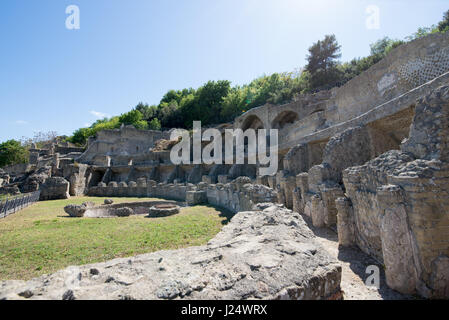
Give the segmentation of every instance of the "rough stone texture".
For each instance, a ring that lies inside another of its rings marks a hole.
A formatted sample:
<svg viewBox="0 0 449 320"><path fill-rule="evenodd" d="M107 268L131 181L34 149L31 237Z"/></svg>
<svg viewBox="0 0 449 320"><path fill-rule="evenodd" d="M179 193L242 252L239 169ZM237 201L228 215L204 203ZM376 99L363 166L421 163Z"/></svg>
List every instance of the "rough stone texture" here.
<svg viewBox="0 0 449 320"><path fill-rule="evenodd" d="M16 186L6 186L4 187L0 187L0 195L16 195L20 194L20 189Z"/></svg>
<svg viewBox="0 0 449 320"><path fill-rule="evenodd" d="M64 211L72 217L80 218L84 216L84 215L87 210L87 206L83 205L66 205L68 206L64 207Z"/></svg>
<svg viewBox="0 0 449 320"><path fill-rule="evenodd" d="M45 182L51 175L51 168L52 167L48 166L39 169L29 175L25 180L21 188L23 193L27 193L32 192L39 190L40 186L45 183Z"/></svg>
<svg viewBox="0 0 449 320"><path fill-rule="evenodd" d="M341 267L317 244L312 233L298 214L275 206L270 206L263 211L239 212L222 231L205 246L171 251L164 251L80 267L70 267L55 273L28 281L8 281L0 283L0 298L15 299L25 299L20 293L27 291L29 299L213 299L327 299L340 292Z"/></svg>
<svg viewBox="0 0 449 320"><path fill-rule="evenodd" d="M59 177L52 177L47 179L41 187L41 191L40 200L43 201L47 200L66 199L70 198L69 189L70 185L68 181L63 178Z"/></svg>
<svg viewBox="0 0 449 320"><path fill-rule="evenodd" d="M150 208L148 217L152 218L163 217L172 216L170 215L178 214L180 211L180 207L175 205L169 205L164 205L154 206Z"/></svg>
<svg viewBox="0 0 449 320"><path fill-rule="evenodd" d="M409 139L402 146L402 151L390 151L369 162L362 166L350 168L344 171L343 178L347 194L353 206L352 217L347 217L352 213L340 205L339 215L354 222L354 238L343 241L349 243L353 240L362 250L374 256L385 264L387 282L390 287L404 293L416 293L429 298L447 298L449 290L448 271L443 269L449 256L449 217L447 213L449 209L449 165L447 155L448 145L449 86L443 86L417 102ZM346 236L350 238L350 233L346 231Z"/></svg>
<svg viewBox="0 0 449 320"><path fill-rule="evenodd" d="M330 227L337 225L337 213L338 213L335 202L335 200L345 195L341 187L337 185L327 186L326 185L321 188L321 196L323 200L323 204L325 209L324 218L325 226Z"/></svg>
<svg viewBox="0 0 449 320"><path fill-rule="evenodd" d="M124 159L128 156L142 154L148 151L150 148L155 147L155 142L162 139L169 139L169 132L138 130L131 126L126 126L120 129L110 130L104 130L97 134L97 140L91 140L86 151L78 160L78 162L85 163L92 163L98 154L108 155L111 159L112 163L126 162L128 165L129 160ZM152 156L147 154L147 158L150 160Z"/></svg>
<svg viewBox="0 0 449 320"><path fill-rule="evenodd" d="M416 104L415 115L410 131L410 137L406 142L402 144L401 149L405 152L411 153L416 158L428 160L437 159L447 162L449 161L449 88L443 87L420 99Z"/></svg>
<svg viewBox="0 0 449 320"><path fill-rule="evenodd" d="M0 187L3 187L1 186L9 184L10 180L10 177L6 172L1 169L0 170Z"/></svg>
<svg viewBox="0 0 449 320"><path fill-rule="evenodd" d="M282 192L283 193L284 203L287 208L292 209L293 207L293 192L295 191L296 187L296 176L290 175L286 175L288 176L283 176L280 181L280 192Z"/></svg>
<svg viewBox="0 0 449 320"><path fill-rule="evenodd" d="M137 186L140 187L146 188L147 186L147 179L145 178L138 178L137 181Z"/></svg>
<svg viewBox="0 0 449 320"><path fill-rule="evenodd" d="M354 216L353 211L352 204L348 198L339 198L335 201L338 212L337 221L338 239L340 246L351 246L355 244L354 227L354 222L353 220Z"/></svg>
<svg viewBox="0 0 449 320"><path fill-rule="evenodd" d="M376 200L376 196L377 188L383 185L388 185L387 176L393 174L396 168L406 164L414 159L408 154L404 154L399 151L390 151L371 161L362 166L350 168L345 170L343 176L344 184L346 188L346 193L349 197L353 206L354 212L353 220L356 228L355 241L363 251L382 262L382 256L379 215L380 209ZM347 214L342 212L343 215Z"/></svg>
<svg viewBox="0 0 449 320"><path fill-rule="evenodd" d="M134 214L132 213L134 213L132 209L128 207L125 207L121 208L115 209L115 215L119 217L127 217Z"/></svg>
<svg viewBox="0 0 449 320"><path fill-rule="evenodd" d="M80 205L69 205L65 207L65 211L71 216L75 217L94 218L126 217L133 215L148 215L150 208L154 206L166 205L170 205L177 206L178 203L171 201L159 200L161 201L142 201L127 203L121 203L108 205L104 205L98 206L92 202L87 202Z"/></svg>
<svg viewBox="0 0 449 320"><path fill-rule="evenodd" d="M400 292L407 293L414 293L416 286L416 274L414 268L412 242L411 235L408 228L407 213L402 203L402 190L397 186L383 186L377 190L377 196L381 207L380 228L380 236L382 244L382 250L383 260L386 267L386 276L388 285Z"/></svg>
<svg viewBox="0 0 449 320"><path fill-rule="evenodd" d="M208 203L214 205L225 208L235 213L241 211L254 210L258 203L275 202L277 198L277 193L268 187L260 185L254 185L248 182L252 181L248 177L240 177L230 183L225 185L216 184L218 185L209 185L207 188L207 195Z"/></svg>
<svg viewBox="0 0 449 320"><path fill-rule="evenodd" d="M323 156L323 163L328 164L330 173L328 178L337 182L341 182L342 171L347 168L352 166L361 165L372 159L371 154L371 140L370 142L368 131L366 127L357 127L348 129L341 133L331 138L325 148Z"/></svg>
<svg viewBox="0 0 449 320"><path fill-rule="evenodd" d="M186 201L187 205L192 206L196 205L203 204L207 203L207 193L204 191L188 191L186 194Z"/></svg>
<svg viewBox="0 0 449 320"><path fill-rule="evenodd" d="M296 175L303 172L307 172L314 164L311 163L309 152L309 144L300 144L292 148L291 148L284 158L284 168L288 173L292 175Z"/></svg>
<svg viewBox="0 0 449 320"><path fill-rule="evenodd" d="M63 175L70 183L70 196L82 196L86 194L90 177L90 173L89 166L84 164L75 164L64 167Z"/></svg>
<svg viewBox="0 0 449 320"><path fill-rule="evenodd" d="M104 202L105 205L110 205L114 203L115 202L111 199L105 199Z"/></svg>
<svg viewBox="0 0 449 320"><path fill-rule="evenodd" d="M131 197L135 196L152 197L185 201L190 205L202 204L207 203L225 208L233 212L237 212L243 210L252 210L256 204L263 202L274 202L277 198L277 193L269 187L261 185L253 185L251 179L247 177L240 177L235 180L226 184L214 184L200 183L196 186L189 184L184 184L180 183L174 184L160 183L158 184L154 181L149 181L147 187L132 187L123 185L119 185L115 182L110 182L108 186L102 185L90 188L88 195L102 197Z"/></svg>

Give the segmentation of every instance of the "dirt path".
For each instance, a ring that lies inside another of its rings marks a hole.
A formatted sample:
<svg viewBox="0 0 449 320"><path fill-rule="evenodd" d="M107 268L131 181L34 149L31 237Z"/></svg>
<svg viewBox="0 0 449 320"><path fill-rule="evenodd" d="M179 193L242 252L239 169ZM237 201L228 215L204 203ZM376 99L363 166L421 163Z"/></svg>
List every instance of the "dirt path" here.
<svg viewBox="0 0 449 320"><path fill-rule="evenodd" d="M386 283L385 276L382 265L372 258L357 248L339 248L337 234L333 231L327 228L315 228L307 217L303 216L309 226L316 236L319 243L328 251L330 255L336 258L340 263L342 267L342 276L341 287L344 293L344 300L396 300L411 299L412 297L401 294L389 288ZM365 280L370 275L366 273L367 266L375 265L379 267L380 271L380 289L373 287L369 287L365 285Z"/></svg>

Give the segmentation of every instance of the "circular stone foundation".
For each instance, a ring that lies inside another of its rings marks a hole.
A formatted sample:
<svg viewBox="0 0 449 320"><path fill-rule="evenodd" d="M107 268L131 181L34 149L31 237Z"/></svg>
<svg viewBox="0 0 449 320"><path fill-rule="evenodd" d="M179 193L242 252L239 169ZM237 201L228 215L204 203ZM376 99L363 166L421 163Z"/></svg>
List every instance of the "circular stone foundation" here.
<svg viewBox="0 0 449 320"><path fill-rule="evenodd" d="M148 217L165 217L170 216L176 214L178 214L180 210L180 207L176 205L172 204L160 204L153 206L150 208Z"/></svg>

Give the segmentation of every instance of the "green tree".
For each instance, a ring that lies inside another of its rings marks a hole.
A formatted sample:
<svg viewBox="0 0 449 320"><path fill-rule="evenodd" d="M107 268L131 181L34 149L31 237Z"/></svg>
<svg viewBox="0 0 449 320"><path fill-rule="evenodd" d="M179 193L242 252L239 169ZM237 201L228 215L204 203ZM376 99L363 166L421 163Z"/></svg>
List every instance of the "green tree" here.
<svg viewBox="0 0 449 320"><path fill-rule="evenodd" d="M443 20L438 23L438 30L441 32L445 32L449 30L449 10L445 12L443 16Z"/></svg>
<svg viewBox="0 0 449 320"><path fill-rule="evenodd" d="M119 122L122 124L128 125L132 125L142 120L143 120L143 116L141 112L137 110L133 110L129 112L121 115L119 118Z"/></svg>
<svg viewBox="0 0 449 320"><path fill-rule="evenodd" d="M128 125L132 125L137 129L141 130L145 130L148 129L148 123L143 118L143 116L141 112L137 110L133 110L129 112L124 114L122 114L119 118L119 119L120 124Z"/></svg>
<svg viewBox="0 0 449 320"><path fill-rule="evenodd" d="M203 125L221 123L220 115L222 106L223 98L226 97L231 89L229 81L225 80L220 81L210 81L198 89L195 93L183 98L180 104L180 111L184 122L184 126L188 128L192 128L193 121L201 121Z"/></svg>
<svg viewBox="0 0 449 320"><path fill-rule="evenodd" d="M135 107L135 110L139 111L142 115L143 120L150 121L154 118L157 117L158 107L156 106L150 106L141 102Z"/></svg>
<svg viewBox="0 0 449 320"><path fill-rule="evenodd" d="M338 67L338 60L341 56L340 52L341 48L336 39L335 35L326 35L324 40L320 40L312 45L309 49L309 53L307 57L308 65L307 63L306 69L310 74L311 89L316 89L325 86L331 86L336 84L340 79L340 73Z"/></svg>
<svg viewBox="0 0 449 320"><path fill-rule="evenodd" d="M163 97L160 102L160 104L166 103L169 104L173 101L176 101L179 106L181 101L184 97L195 93L195 90L191 88L188 89L178 90L171 90L166 93Z"/></svg>
<svg viewBox="0 0 449 320"><path fill-rule="evenodd" d="M241 114L245 111L246 103L246 93L244 89L239 87L234 87L230 92L223 100L222 107L220 114L223 121L231 121L237 116Z"/></svg>
<svg viewBox="0 0 449 320"><path fill-rule="evenodd" d="M73 135L70 139L70 142L74 143L78 145L85 145L89 136L93 135L92 132L91 128L81 128L77 130L76 130Z"/></svg>
<svg viewBox="0 0 449 320"><path fill-rule="evenodd" d="M161 125L160 121L156 118L154 118L149 122L148 126L150 130L161 130Z"/></svg>
<svg viewBox="0 0 449 320"><path fill-rule="evenodd" d="M406 37L407 42L408 41L412 41L426 36L433 33L439 32L439 30L437 26L433 25L430 27L419 27L417 31L413 34L410 36Z"/></svg>
<svg viewBox="0 0 449 320"><path fill-rule="evenodd" d="M112 117L114 118L98 120L89 127L87 128L81 128L75 131L72 137L69 138L68 141L76 144L81 146L85 145L89 137L94 136L101 130L108 130L115 129L120 127L119 117Z"/></svg>
<svg viewBox="0 0 449 320"><path fill-rule="evenodd" d="M184 127L182 116L180 114L180 110L178 104L176 100L172 100L170 103L164 102L160 105L158 114L158 118L160 121L162 127L167 128Z"/></svg>
<svg viewBox="0 0 449 320"><path fill-rule="evenodd" d="M383 55L387 49L393 41L389 37L385 37L383 38L378 40L374 43L370 45L371 53L371 55Z"/></svg>
<svg viewBox="0 0 449 320"><path fill-rule="evenodd" d="M20 142L15 140L8 140L0 145L0 167L24 163L27 163L29 158L29 153L27 149L23 146L22 146Z"/></svg>

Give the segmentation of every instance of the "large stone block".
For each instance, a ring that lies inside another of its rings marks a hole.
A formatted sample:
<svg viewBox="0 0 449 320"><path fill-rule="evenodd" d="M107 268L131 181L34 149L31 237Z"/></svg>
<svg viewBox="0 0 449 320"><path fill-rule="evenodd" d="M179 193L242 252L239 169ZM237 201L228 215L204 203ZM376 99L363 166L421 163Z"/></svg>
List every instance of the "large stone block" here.
<svg viewBox="0 0 449 320"><path fill-rule="evenodd" d="M41 189L40 200L42 201L47 200L66 199L70 198L69 189L70 185L68 181L63 178L59 177L52 177L47 179L43 185L41 185Z"/></svg>
<svg viewBox="0 0 449 320"><path fill-rule="evenodd" d="M354 215L351 201L347 198L341 197L335 200L338 213L337 218L337 225L339 245L344 246L351 246L355 245L354 224Z"/></svg>

